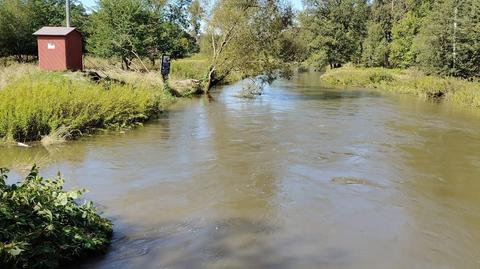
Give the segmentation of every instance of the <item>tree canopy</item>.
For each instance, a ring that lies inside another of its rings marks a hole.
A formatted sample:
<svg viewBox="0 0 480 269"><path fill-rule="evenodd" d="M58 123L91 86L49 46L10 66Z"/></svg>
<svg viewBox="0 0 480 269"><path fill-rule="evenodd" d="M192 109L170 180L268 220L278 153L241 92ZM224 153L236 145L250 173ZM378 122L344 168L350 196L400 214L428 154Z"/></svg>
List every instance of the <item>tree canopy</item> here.
<svg viewBox="0 0 480 269"><path fill-rule="evenodd" d="M89 51L99 56L108 57L116 56L121 58L124 65L128 69L133 58L148 58L153 62L163 54L169 54L175 58L182 57L198 50L196 40L188 32L188 10L185 8L190 1L182 0L170 2L145 0L99 0L99 9L91 15L88 30L90 37L87 42Z"/></svg>
<svg viewBox="0 0 480 269"><path fill-rule="evenodd" d="M309 60L319 66L325 66L336 67L348 62L369 67L386 67L405 68L416 66L421 68L429 73L465 77L480 76L480 0L375 0L371 1L337 0L306 0L306 9L301 13L302 30L307 33L305 42L309 45Z"/></svg>
<svg viewBox="0 0 480 269"><path fill-rule="evenodd" d="M339 67L347 63L369 67L403 68L418 67L428 73L469 78L480 76L480 0L304 0L304 8L300 11L293 10L285 0L97 0L98 7L91 13L86 12L80 1L74 0L72 4L72 24L83 32L86 45L86 52L103 57L115 57L121 59L124 67L128 69L133 58L148 59L153 63L165 53L175 58L186 57L200 50L211 59L207 85L214 85L235 70L247 76L262 74L271 77L276 76L294 63L304 62L315 67ZM31 34L43 26L64 26L64 0L0 0L0 57L13 56L19 61L37 53L35 38Z"/></svg>
<svg viewBox="0 0 480 269"><path fill-rule="evenodd" d="M291 6L280 1L270 0L218 0L208 21L208 25L205 35L207 47L203 51L208 51L211 56L211 65L208 76L207 90L227 76L233 71L237 71L245 76L251 76L264 75L266 79L270 80L282 74L281 70L287 70L289 65L297 60L298 46L295 40L296 29L293 24L294 16Z"/></svg>
<svg viewBox="0 0 480 269"><path fill-rule="evenodd" d="M65 26L65 0L0 0L0 56L13 56L20 61L27 55L36 55L37 51L36 46L36 41L33 33L44 26ZM86 15L83 5L77 0L71 2L71 19L73 24L81 30L85 27Z"/></svg>

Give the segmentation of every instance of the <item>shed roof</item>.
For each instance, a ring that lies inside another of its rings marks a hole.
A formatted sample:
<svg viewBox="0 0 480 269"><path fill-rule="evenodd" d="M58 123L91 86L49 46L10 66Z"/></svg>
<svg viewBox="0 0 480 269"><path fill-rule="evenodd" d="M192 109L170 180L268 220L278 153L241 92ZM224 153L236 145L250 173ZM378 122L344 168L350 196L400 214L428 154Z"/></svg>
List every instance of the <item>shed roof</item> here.
<svg viewBox="0 0 480 269"><path fill-rule="evenodd" d="M56 36L66 36L72 32L77 30L76 29L75 27L42 27L42 28L35 32L33 35L37 35Z"/></svg>

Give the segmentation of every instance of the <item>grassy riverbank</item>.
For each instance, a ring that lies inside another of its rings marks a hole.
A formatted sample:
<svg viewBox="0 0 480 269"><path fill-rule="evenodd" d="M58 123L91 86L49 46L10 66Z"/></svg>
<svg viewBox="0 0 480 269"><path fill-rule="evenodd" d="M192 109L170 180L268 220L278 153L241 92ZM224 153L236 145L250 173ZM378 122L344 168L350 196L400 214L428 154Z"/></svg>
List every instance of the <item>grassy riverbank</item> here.
<svg viewBox="0 0 480 269"><path fill-rule="evenodd" d="M85 74L78 72L46 72L39 70L35 64L6 64L0 68L0 124L0 142L25 142L41 140L48 144L58 142L77 137L97 129L108 129L129 128L142 123L157 115L175 101L175 96L186 96L200 91L208 70L209 59L206 55L198 54L191 57L172 61L170 77L168 85L171 92L167 91L158 69L160 64L139 60L132 62L132 70L128 71L122 70L119 59L109 59L85 57L85 70L97 72L103 79L99 82L93 82ZM223 83L233 82L242 78L240 74L233 72Z"/></svg>
<svg viewBox="0 0 480 269"><path fill-rule="evenodd" d="M480 81L468 81L460 78L446 77L428 76L416 70L385 69L383 68L359 68L348 66L340 68L328 70L321 78L329 87L354 87L378 89L382 91L395 93L416 95L422 98L440 100L471 107L480 108Z"/></svg>
<svg viewBox="0 0 480 269"><path fill-rule="evenodd" d="M1 70L3 86L0 91L0 140L21 142L39 140L49 135L55 136L61 130L61 138L72 138L97 129L126 128L134 126L155 116L174 102L174 98L168 93L164 91L162 82L154 76L142 74L130 74L133 83L127 83L106 82L94 83L80 73L42 72L32 65L14 65ZM122 74L123 78L127 77L126 74Z"/></svg>

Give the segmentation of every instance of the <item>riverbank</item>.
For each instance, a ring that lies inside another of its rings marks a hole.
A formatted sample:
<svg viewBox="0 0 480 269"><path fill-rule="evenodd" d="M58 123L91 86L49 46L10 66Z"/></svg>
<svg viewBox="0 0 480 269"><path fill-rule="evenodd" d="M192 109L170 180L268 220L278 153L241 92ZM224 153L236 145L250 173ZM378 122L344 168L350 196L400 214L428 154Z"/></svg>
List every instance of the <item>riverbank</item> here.
<svg viewBox="0 0 480 269"><path fill-rule="evenodd" d="M470 81L460 78L448 77L428 76L417 70L408 70L377 68L360 68L348 66L340 68L327 70L321 77L322 81L329 87L355 87L377 89L386 92L415 95L428 100L432 100L448 102L475 108L480 108L480 82L476 81Z"/></svg>
<svg viewBox="0 0 480 269"><path fill-rule="evenodd" d="M45 145L62 142L87 134L99 129L124 129L134 127L155 117L175 102L177 97L186 97L202 91L202 83L208 70L209 58L201 53L188 58L173 60L167 88L161 76L157 64L147 61L143 62L138 60L132 62L133 70L126 71L121 69L121 62L117 59L106 59L87 56L85 60L85 72L46 72L39 70L36 64L7 64L0 68L0 141L5 143L40 141ZM241 73L233 72L223 83L229 83L242 79Z"/></svg>
<svg viewBox="0 0 480 269"><path fill-rule="evenodd" d="M2 83L0 91L0 140L7 142L21 142L36 141L44 139L50 143L80 136L98 129L110 129L131 128L154 117L176 101L169 93L164 90L163 84L156 74L137 74L133 72L122 74L110 81L93 82L89 78L78 72L42 72L34 65L12 65L1 70ZM118 80L121 75L123 80Z"/></svg>

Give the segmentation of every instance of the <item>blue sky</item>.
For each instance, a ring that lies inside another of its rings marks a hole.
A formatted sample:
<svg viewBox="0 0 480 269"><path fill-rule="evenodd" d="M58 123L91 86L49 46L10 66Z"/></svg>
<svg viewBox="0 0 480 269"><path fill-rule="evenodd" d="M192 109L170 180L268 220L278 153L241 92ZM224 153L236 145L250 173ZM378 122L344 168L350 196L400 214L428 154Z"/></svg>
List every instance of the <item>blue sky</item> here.
<svg viewBox="0 0 480 269"><path fill-rule="evenodd" d="M86 7L90 8L95 6L96 4L96 0L80 0ZM290 1L292 3L293 7L297 9L301 9L302 7L302 0L287 0Z"/></svg>

